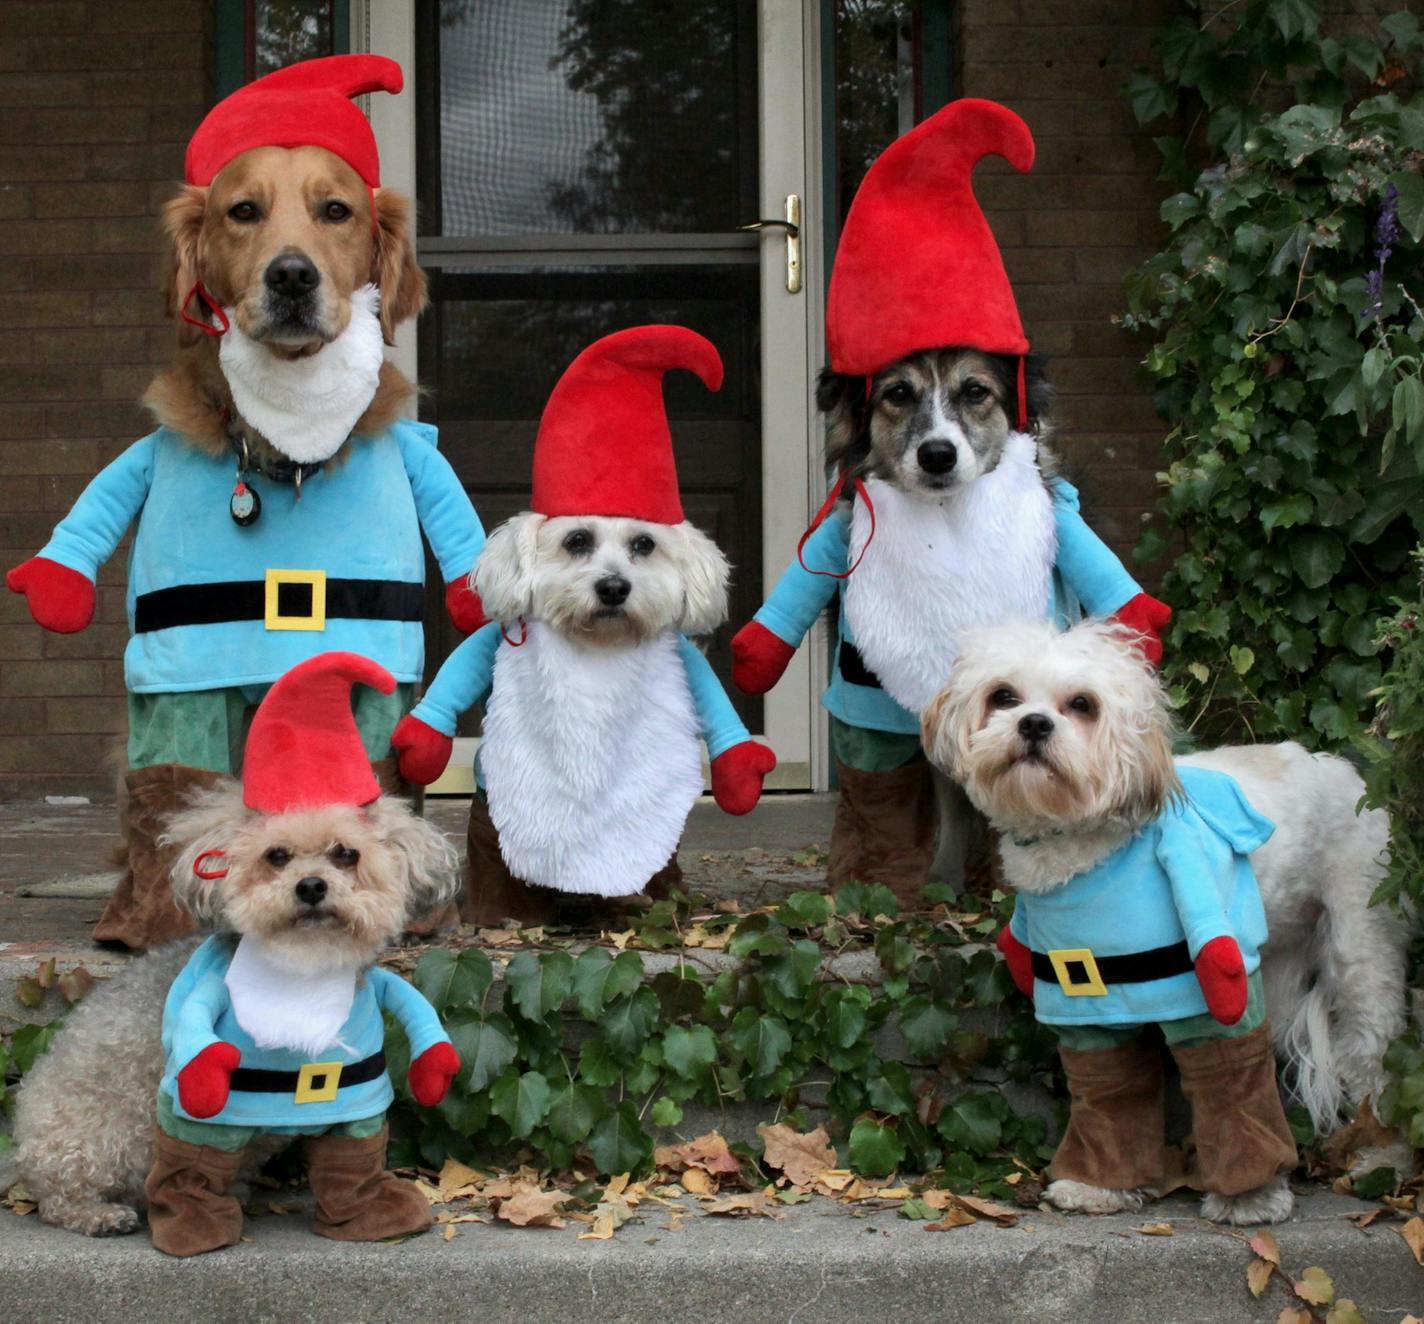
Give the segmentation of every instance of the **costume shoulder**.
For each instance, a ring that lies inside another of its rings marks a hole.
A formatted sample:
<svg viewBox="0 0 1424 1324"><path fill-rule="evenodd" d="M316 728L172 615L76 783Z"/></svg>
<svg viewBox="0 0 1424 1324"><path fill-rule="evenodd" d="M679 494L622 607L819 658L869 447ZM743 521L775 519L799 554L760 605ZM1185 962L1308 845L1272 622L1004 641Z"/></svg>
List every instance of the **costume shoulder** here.
<svg viewBox="0 0 1424 1324"><path fill-rule="evenodd" d="M1227 774L1211 769L1181 766L1178 770L1186 794L1185 803L1179 801L1168 813L1179 815L1192 812L1240 854L1249 854L1266 842L1274 832L1274 823L1262 815L1250 804L1238 783Z"/></svg>
<svg viewBox="0 0 1424 1324"><path fill-rule="evenodd" d="M387 433L403 445L418 445L427 446L432 449L438 449L439 439L437 426L412 419L399 419L390 425Z"/></svg>
<svg viewBox="0 0 1424 1324"><path fill-rule="evenodd" d="M1056 476L1049 480L1048 487L1055 506L1076 512L1081 510L1081 497L1075 486L1062 477Z"/></svg>

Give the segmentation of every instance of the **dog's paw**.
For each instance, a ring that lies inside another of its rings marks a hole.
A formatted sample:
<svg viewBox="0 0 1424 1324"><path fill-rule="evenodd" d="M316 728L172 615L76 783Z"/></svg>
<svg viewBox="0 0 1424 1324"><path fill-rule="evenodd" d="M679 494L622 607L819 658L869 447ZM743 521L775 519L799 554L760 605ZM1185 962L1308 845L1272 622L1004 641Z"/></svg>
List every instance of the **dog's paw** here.
<svg viewBox="0 0 1424 1324"><path fill-rule="evenodd" d="M1235 1196L1206 1193L1201 1204L1201 1217L1213 1222L1244 1226L1281 1222L1290 1217L1294 1207L1294 1197L1284 1176L1280 1176L1262 1186Z"/></svg>
<svg viewBox="0 0 1424 1324"><path fill-rule="evenodd" d="M1146 1202L1157 1199L1160 1192L1150 1187L1123 1189L1102 1188L1069 1179L1060 1179L1050 1183L1044 1192L1044 1199L1062 1211L1092 1214L1106 1214L1138 1211Z"/></svg>
<svg viewBox="0 0 1424 1324"><path fill-rule="evenodd" d="M136 1209L123 1204L99 1201L81 1203L62 1202L56 1203L41 1202L38 1211L43 1221L83 1235L94 1237L121 1235L135 1232L141 1223Z"/></svg>

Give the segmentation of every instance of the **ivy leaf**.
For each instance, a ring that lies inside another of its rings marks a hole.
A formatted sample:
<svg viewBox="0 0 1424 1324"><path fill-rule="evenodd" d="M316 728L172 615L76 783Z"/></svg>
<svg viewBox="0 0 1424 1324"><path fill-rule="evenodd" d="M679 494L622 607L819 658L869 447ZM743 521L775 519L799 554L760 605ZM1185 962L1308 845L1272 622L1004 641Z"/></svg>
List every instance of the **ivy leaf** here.
<svg viewBox="0 0 1424 1324"><path fill-rule="evenodd" d="M867 1118L857 1121L852 1128L849 1139L849 1157L852 1168L866 1176L887 1176L896 1169L905 1157L905 1147L895 1128Z"/></svg>
<svg viewBox="0 0 1424 1324"><path fill-rule="evenodd" d="M473 947L456 954L446 949L434 948L422 957L414 973L414 985L439 1012L463 1005L478 1005L493 982L493 971L489 959L483 951Z"/></svg>
<svg viewBox="0 0 1424 1324"><path fill-rule="evenodd" d="M470 1010L458 1010L446 1018L445 1026L462 1063L461 1081L466 1089L472 1092L481 1092L514 1062L517 1052L517 1044L512 1024L503 1014L497 1013L487 1015Z"/></svg>
<svg viewBox="0 0 1424 1324"><path fill-rule="evenodd" d="M1303 583L1309 588L1320 588L1344 567L1346 556L1345 546L1339 536L1330 532L1311 530L1296 534L1290 542L1289 553L1292 566Z"/></svg>
<svg viewBox="0 0 1424 1324"><path fill-rule="evenodd" d="M1008 1114L1008 1107L1002 1096L979 1092L962 1094L941 1111L936 1128L948 1143L973 1155L983 1156L998 1148L1002 1140L1003 1130L1002 1124Z"/></svg>
<svg viewBox="0 0 1424 1324"><path fill-rule="evenodd" d="M625 1101L601 1120L593 1129L588 1140L588 1149L602 1176L616 1176L625 1173L636 1175L641 1173L652 1157L653 1140L643 1129L632 1103Z"/></svg>
<svg viewBox="0 0 1424 1324"><path fill-rule="evenodd" d="M900 1009L899 1029L913 1058L920 1061L936 1061L945 1054L950 1034L957 1027L957 1016L939 1000L918 995L907 1000Z"/></svg>
<svg viewBox="0 0 1424 1324"><path fill-rule="evenodd" d="M1273 0L1267 7L1283 38L1289 40L1314 34L1320 26L1322 11L1320 0Z"/></svg>
<svg viewBox="0 0 1424 1324"><path fill-rule="evenodd" d="M547 1124L551 1133L558 1139L569 1144L577 1143L586 1137L607 1109L600 1091L585 1084L570 1082L553 1093L547 1112Z"/></svg>
<svg viewBox="0 0 1424 1324"><path fill-rule="evenodd" d="M676 1101L668 1097L664 1097L657 1100L654 1104L649 1115L652 1122L659 1127L670 1127L678 1125L683 1119L683 1109Z"/></svg>
<svg viewBox="0 0 1424 1324"><path fill-rule="evenodd" d="M692 1079L710 1067L716 1059L716 1041L711 1029L705 1025L698 1025L688 1028L672 1026L664 1034L662 1043L664 1060L669 1070L684 1079Z"/></svg>
<svg viewBox="0 0 1424 1324"><path fill-rule="evenodd" d="M570 990L574 971L574 960L567 952L536 953L524 950L510 962L505 972L505 980L516 1006L527 1020L538 1021L561 1007Z"/></svg>
<svg viewBox="0 0 1424 1324"><path fill-rule="evenodd" d="M830 918L833 912L832 900L824 894L807 890L793 892L777 911L776 918L787 928L806 930L824 925Z"/></svg>
<svg viewBox="0 0 1424 1324"><path fill-rule="evenodd" d="M490 1109L493 1114L505 1121L516 1138L525 1139L544 1118L549 1109L551 1093L547 1080L540 1072L532 1071L521 1073L510 1071L501 1076L490 1089Z"/></svg>
<svg viewBox="0 0 1424 1324"><path fill-rule="evenodd" d="M1143 71L1138 70L1130 76L1123 90L1129 101L1139 124L1143 125L1175 111L1178 97L1169 86Z"/></svg>
<svg viewBox="0 0 1424 1324"><path fill-rule="evenodd" d="M791 1047L791 1037L784 1022L780 1018L761 1014L753 1007L745 1007L732 1020L731 1038L734 1045L747 1061L755 1076L769 1076L783 1061Z"/></svg>
<svg viewBox="0 0 1424 1324"><path fill-rule="evenodd" d="M890 1060L881 1063L881 1071L869 1079L867 1092L870 1106L878 1112L896 1116L907 1116L914 1111L915 1101L908 1072L902 1064Z"/></svg>
<svg viewBox="0 0 1424 1324"><path fill-rule="evenodd" d="M1244 676L1250 671L1255 661L1255 655L1253 650L1247 647L1233 645L1229 650L1229 655L1233 668L1238 675Z"/></svg>
<svg viewBox="0 0 1424 1324"><path fill-rule="evenodd" d="M621 1068L604 1042L597 1038L589 1038L581 1045L579 1063L579 1076L589 1084L600 1087L608 1087L616 1084L622 1073Z"/></svg>
<svg viewBox="0 0 1424 1324"><path fill-rule="evenodd" d="M643 961L636 952L623 951L614 958L605 947L591 946L583 951L574 963L572 986L581 1016L594 1023L609 1002L633 991L642 982L644 971Z"/></svg>
<svg viewBox="0 0 1424 1324"><path fill-rule="evenodd" d="M1399 221L1417 243L1424 239L1424 176L1412 170L1400 172L1392 176L1389 182L1394 185L1398 193L1397 204Z"/></svg>
<svg viewBox="0 0 1424 1324"><path fill-rule="evenodd" d="M599 1022L599 1034L621 1060L630 1061L638 1052L653 1029L659 1013L659 1005L655 994L646 986L641 986L632 993L615 1000L605 1011Z"/></svg>
<svg viewBox="0 0 1424 1324"><path fill-rule="evenodd" d="M833 1046L842 1049L848 1049L861 1042L867 1026L867 1013L864 1005L848 989L833 989L826 996L824 1019L826 1037Z"/></svg>

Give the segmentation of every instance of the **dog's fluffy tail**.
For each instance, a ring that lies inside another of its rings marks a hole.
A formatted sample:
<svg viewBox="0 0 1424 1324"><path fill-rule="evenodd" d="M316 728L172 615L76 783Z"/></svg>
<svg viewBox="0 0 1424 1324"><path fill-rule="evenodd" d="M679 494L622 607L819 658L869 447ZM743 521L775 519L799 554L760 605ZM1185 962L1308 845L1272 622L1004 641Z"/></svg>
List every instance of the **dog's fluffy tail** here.
<svg viewBox="0 0 1424 1324"><path fill-rule="evenodd" d="M1323 1137L1336 1127L1347 1103L1332 1035L1330 1008L1332 995L1325 980L1320 979L1296 1002L1289 1014L1272 1026L1276 1052L1284 1065L1286 1086L1291 1099L1306 1109L1317 1136Z"/></svg>
<svg viewBox="0 0 1424 1324"><path fill-rule="evenodd" d="M19 1180L19 1167L14 1148L10 1148L0 1152L0 1197L6 1195L10 1188Z"/></svg>

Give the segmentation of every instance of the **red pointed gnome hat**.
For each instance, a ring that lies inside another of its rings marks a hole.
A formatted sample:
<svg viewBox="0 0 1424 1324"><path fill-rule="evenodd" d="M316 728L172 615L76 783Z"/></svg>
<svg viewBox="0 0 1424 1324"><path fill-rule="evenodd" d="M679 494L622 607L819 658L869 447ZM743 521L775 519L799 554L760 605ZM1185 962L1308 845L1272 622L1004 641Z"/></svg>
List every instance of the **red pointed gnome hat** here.
<svg viewBox="0 0 1424 1324"><path fill-rule="evenodd" d="M401 92L404 79L399 64L386 57L367 53L317 58L281 68L238 89L211 109L189 141L184 174L188 183L206 186L235 156L262 145L283 147L316 146L326 148L345 160L372 189L380 185L377 145L368 119L350 98L374 91Z"/></svg>
<svg viewBox="0 0 1424 1324"><path fill-rule="evenodd" d="M1031 168L1036 150L1029 129L1018 115L993 101L969 98L954 101L891 144L870 167L852 203L837 250L829 289L827 335L830 364L837 373L868 376L912 351L966 345L991 353L1022 356L1029 348L997 244L970 186L973 167L988 153L1003 156L1020 172Z"/></svg>
<svg viewBox="0 0 1424 1324"><path fill-rule="evenodd" d="M387 695L395 689L395 679L383 666L353 652L327 651L292 667L273 684L254 715L246 743L243 773L243 802L250 808L268 815L335 804L365 805L378 798L380 789L355 723L351 706L352 685L361 682Z"/></svg>
<svg viewBox="0 0 1424 1324"><path fill-rule="evenodd" d="M666 370L681 368L695 373L709 390L719 390L723 379L722 361L710 340L682 326L654 324L616 332L585 348L563 374L550 396L542 416L534 453L532 510L547 515L598 515L637 518L663 524L679 524L684 518L661 382Z"/></svg>

